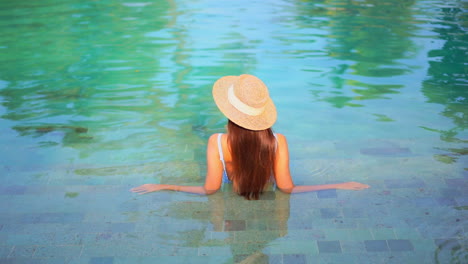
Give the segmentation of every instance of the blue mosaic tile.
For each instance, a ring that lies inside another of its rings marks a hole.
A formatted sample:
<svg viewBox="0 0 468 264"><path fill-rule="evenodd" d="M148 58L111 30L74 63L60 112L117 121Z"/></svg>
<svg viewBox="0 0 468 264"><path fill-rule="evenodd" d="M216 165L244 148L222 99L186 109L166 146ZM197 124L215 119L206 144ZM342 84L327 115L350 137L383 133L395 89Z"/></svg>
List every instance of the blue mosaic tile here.
<svg viewBox="0 0 468 264"><path fill-rule="evenodd" d="M357 228L358 226L358 222L353 219L350 218L346 219L339 219L339 218L333 220L334 224L334 228L335 227L338 229L344 229Z"/></svg>
<svg viewBox="0 0 468 264"><path fill-rule="evenodd" d="M340 241L341 247L343 252L352 253L362 253L360 254L366 253L366 251L365 246L363 241L352 241L342 240Z"/></svg>
<svg viewBox="0 0 468 264"><path fill-rule="evenodd" d="M30 224L37 223L37 218L38 218L37 214L22 214L17 217L17 222L21 223L22 224Z"/></svg>
<svg viewBox="0 0 468 264"><path fill-rule="evenodd" d="M343 208L343 214L345 218L361 218L366 216L366 215L365 211L361 208Z"/></svg>
<svg viewBox="0 0 468 264"><path fill-rule="evenodd" d="M321 229L323 230L325 239L329 241L334 240L344 240L349 239L348 233L346 230L346 229L341 230L334 228L328 228L326 229ZM319 238L318 240L320 240Z"/></svg>
<svg viewBox="0 0 468 264"><path fill-rule="evenodd" d="M411 201L413 204L419 207L430 207L437 206L437 202L431 197L414 197Z"/></svg>
<svg viewBox="0 0 468 264"><path fill-rule="evenodd" d="M9 234L5 233L1 232L0 233L0 247L4 246L8 246L7 242L9 235ZM14 235L12 234L10 234L10 235Z"/></svg>
<svg viewBox="0 0 468 264"><path fill-rule="evenodd" d="M458 206L468 206L468 196L466 197L459 197L455 198L456 202Z"/></svg>
<svg viewBox="0 0 468 264"><path fill-rule="evenodd" d="M359 241L368 240L372 240L373 238L373 236L369 229L350 229L348 230L347 231L349 240Z"/></svg>
<svg viewBox="0 0 468 264"><path fill-rule="evenodd" d="M454 198L448 197L443 197L441 198L435 198L436 201L439 205L444 206L458 206L458 204Z"/></svg>
<svg viewBox="0 0 468 264"><path fill-rule="evenodd" d="M83 215L85 214L79 213L38 213L34 214L21 214L18 220L20 223L27 224L53 223L77 223L82 221L83 219Z"/></svg>
<svg viewBox="0 0 468 264"><path fill-rule="evenodd" d="M367 240L365 241L364 241L366 249L369 252L389 251L387 244L386 240Z"/></svg>
<svg viewBox="0 0 468 264"><path fill-rule="evenodd" d="M463 195L463 194L460 190L453 188L441 188L439 191L441 194L443 198L453 198L462 197Z"/></svg>
<svg viewBox="0 0 468 264"><path fill-rule="evenodd" d="M68 261L67 264L88 264L90 263L90 259L89 258L81 257L70 257L72 258L67 258Z"/></svg>
<svg viewBox="0 0 468 264"><path fill-rule="evenodd" d="M340 242L338 241L317 241L318 248L320 253L340 253L342 252Z"/></svg>
<svg viewBox="0 0 468 264"><path fill-rule="evenodd" d="M364 259L362 259L360 254L354 253L343 253L339 254L321 254L316 257L318 258L313 258L313 261L312 261L308 263L316 264L314 263L323 264L356 264L373 263L371 264L378 263L383 263L381 262L369 262L374 259L372 259L368 257Z"/></svg>
<svg viewBox="0 0 468 264"><path fill-rule="evenodd" d="M113 264L114 262L114 258L112 257L94 257L89 259L89 264Z"/></svg>
<svg viewBox="0 0 468 264"><path fill-rule="evenodd" d="M19 220L18 223L12 223L4 224L2 229L2 233L6 233L15 234L23 232L25 227L24 225L19 223Z"/></svg>
<svg viewBox="0 0 468 264"><path fill-rule="evenodd" d="M116 234L108 232L104 232L106 233L101 233L95 234L94 238L96 243L100 243L111 240L112 238L116 236Z"/></svg>
<svg viewBox="0 0 468 264"><path fill-rule="evenodd" d="M372 229L370 230L373 236L373 239L378 240L395 239L396 237L394 230L391 228L380 228L376 229Z"/></svg>
<svg viewBox="0 0 468 264"><path fill-rule="evenodd" d="M125 212L130 211L138 211L139 207L139 204L132 201L128 202L125 202L118 205L118 210L121 211Z"/></svg>
<svg viewBox="0 0 468 264"><path fill-rule="evenodd" d="M85 223L70 223L67 227L67 232L80 233L106 233L111 232L109 233L116 232L133 232L135 229L135 223L115 223L93 222L89 222Z"/></svg>
<svg viewBox="0 0 468 264"><path fill-rule="evenodd" d="M54 239L54 244L63 245L76 245L81 244L83 239L83 235L78 233L62 232L58 233L57 233Z"/></svg>
<svg viewBox="0 0 468 264"><path fill-rule="evenodd" d="M27 188L26 186L20 185L14 185L10 186L0 187L0 195L22 195L26 192Z"/></svg>
<svg viewBox="0 0 468 264"><path fill-rule="evenodd" d="M50 245L54 243L55 233L39 233L37 234L18 234L12 235L8 237L7 243L11 245Z"/></svg>
<svg viewBox="0 0 468 264"><path fill-rule="evenodd" d="M434 226L422 225L418 227L418 228L423 238L431 238L435 239L440 238L449 238L457 236L457 234L462 234L463 232L463 227L460 225L456 224L456 219L453 219L451 225L447 224L448 225L432 225Z"/></svg>
<svg viewBox="0 0 468 264"><path fill-rule="evenodd" d="M455 188L466 189L464 190L468 189L468 179L462 178L455 178L451 179L445 179L445 181L448 187Z"/></svg>
<svg viewBox="0 0 468 264"><path fill-rule="evenodd" d="M22 257L32 257L35 252L36 248L36 246L32 246L30 245L24 246L19 245L15 246L9 257L13 258Z"/></svg>
<svg viewBox="0 0 468 264"><path fill-rule="evenodd" d="M42 214L37 214L37 223L78 223L82 221L85 214L81 213L44 213Z"/></svg>
<svg viewBox="0 0 468 264"><path fill-rule="evenodd" d="M283 255L279 254L269 254L268 257L268 264L284 264L283 261Z"/></svg>
<svg viewBox="0 0 468 264"><path fill-rule="evenodd" d="M319 199L332 198L337 198L337 194L336 190L322 190L317 192L317 196Z"/></svg>
<svg viewBox="0 0 468 264"><path fill-rule="evenodd" d="M433 252L435 251L437 247L435 244L433 239L410 239L412 246L413 244L414 249L413 253L425 251L428 252Z"/></svg>
<svg viewBox="0 0 468 264"><path fill-rule="evenodd" d="M461 173L461 175L465 178L463 179L468 179L468 168L465 168Z"/></svg>
<svg viewBox="0 0 468 264"><path fill-rule="evenodd" d="M306 229L307 230L314 229L314 226L317 224L310 221L306 221L302 219L294 218L295 219L290 219L288 222L288 226L290 230Z"/></svg>
<svg viewBox="0 0 468 264"><path fill-rule="evenodd" d="M413 251L414 249L413 245L412 244L409 240L398 240L394 239L396 240L387 240L388 246L389 247L391 251Z"/></svg>
<svg viewBox="0 0 468 264"><path fill-rule="evenodd" d="M377 156L405 156L411 154L411 150L409 148L393 147L375 147L373 148L364 148L360 149L360 153L364 155Z"/></svg>
<svg viewBox="0 0 468 264"><path fill-rule="evenodd" d="M187 264L209 264L230 263L234 263L233 258L226 256L189 256L191 257L183 256L151 256L149 257L116 257L114 260L114 264L157 264L161 263L166 264L178 263Z"/></svg>
<svg viewBox="0 0 468 264"><path fill-rule="evenodd" d="M10 246L0 246L0 258L4 258L8 257L8 256L12 250L12 247ZM0 263L2 263L1 261Z"/></svg>
<svg viewBox="0 0 468 264"><path fill-rule="evenodd" d="M388 180L384 180L385 184L387 187L388 188L419 188L424 187L426 186L425 182L419 179L390 179Z"/></svg>
<svg viewBox="0 0 468 264"><path fill-rule="evenodd" d="M133 244L119 243L112 243L108 243L96 244L92 244L84 245L82 252L81 257L106 257L111 256L115 257L132 256L152 256L160 254L161 255L169 255L173 254L173 247L164 245L155 244L153 245L149 243L137 245Z"/></svg>
<svg viewBox="0 0 468 264"><path fill-rule="evenodd" d="M283 264L302 264L302 263L306 264L307 262L306 255L300 254L284 254L283 257Z"/></svg>
<svg viewBox="0 0 468 264"><path fill-rule="evenodd" d="M336 218L341 217L341 211L340 213L339 209L331 208L321 208L320 211L322 218Z"/></svg>
<svg viewBox="0 0 468 264"><path fill-rule="evenodd" d="M0 263L3 264L60 264L69 263L69 258L64 257L48 258L42 258L44 259L38 258L30 258L18 257L16 258L0 258ZM83 262L79 264L88 264Z"/></svg>
<svg viewBox="0 0 468 264"><path fill-rule="evenodd" d="M49 246L38 246L35 252L33 257L38 258L43 258L62 257L76 257L80 256L82 250L82 246L62 246L53 245Z"/></svg>

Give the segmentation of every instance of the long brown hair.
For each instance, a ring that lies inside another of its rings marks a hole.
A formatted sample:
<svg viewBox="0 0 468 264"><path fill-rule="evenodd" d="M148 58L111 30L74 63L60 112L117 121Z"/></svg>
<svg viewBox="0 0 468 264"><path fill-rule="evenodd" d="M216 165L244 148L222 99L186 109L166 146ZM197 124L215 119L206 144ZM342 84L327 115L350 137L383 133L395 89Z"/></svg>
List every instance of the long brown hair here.
<svg viewBox="0 0 468 264"><path fill-rule="evenodd" d="M276 143L275 137L271 128L259 131L249 130L239 126L229 120L228 123L228 143L232 158L232 166L231 179L235 184L236 190L238 194L248 199L258 200L260 195L273 173L273 167L275 159Z"/></svg>

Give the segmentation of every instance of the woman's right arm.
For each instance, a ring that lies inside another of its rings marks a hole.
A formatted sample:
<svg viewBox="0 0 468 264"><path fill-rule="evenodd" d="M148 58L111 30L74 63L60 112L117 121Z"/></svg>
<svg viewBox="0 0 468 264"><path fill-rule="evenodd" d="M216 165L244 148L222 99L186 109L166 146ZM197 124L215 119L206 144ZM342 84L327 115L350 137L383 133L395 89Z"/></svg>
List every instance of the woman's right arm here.
<svg viewBox="0 0 468 264"><path fill-rule="evenodd" d="M285 137L281 134L277 134L278 144L274 169L275 178L278 188L282 191L286 193L296 193L316 191L322 190L333 189L361 190L364 189L369 188L369 185L359 183L355 182L349 182L333 184L315 185L302 185L296 186L293 181L291 177L289 166L289 154L287 141Z"/></svg>
<svg viewBox="0 0 468 264"><path fill-rule="evenodd" d="M205 184L201 186L169 185L167 184L145 184L131 189L131 191L136 193L143 194L158 191L164 190L168 190L184 192L205 195L209 195L214 193L221 188L222 180L222 173L223 169L222 164L219 158L219 155L217 147L217 134L215 134L210 137L208 141L207 152L207 172L205 182Z"/></svg>

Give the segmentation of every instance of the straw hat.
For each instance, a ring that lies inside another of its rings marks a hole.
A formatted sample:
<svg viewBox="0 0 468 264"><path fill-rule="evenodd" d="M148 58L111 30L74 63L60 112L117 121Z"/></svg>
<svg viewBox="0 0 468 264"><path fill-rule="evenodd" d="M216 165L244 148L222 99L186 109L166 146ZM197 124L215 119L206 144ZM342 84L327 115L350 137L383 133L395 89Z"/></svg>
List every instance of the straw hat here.
<svg viewBox="0 0 468 264"><path fill-rule="evenodd" d="M276 109L273 102L269 96L268 88L260 79L252 75L245 74L238 76L225 76L217 80L214 85L212 90L214 101L222 113L229 119L236 124L250 130L263 130L269 128L275 123L277 116Z"/></svg>

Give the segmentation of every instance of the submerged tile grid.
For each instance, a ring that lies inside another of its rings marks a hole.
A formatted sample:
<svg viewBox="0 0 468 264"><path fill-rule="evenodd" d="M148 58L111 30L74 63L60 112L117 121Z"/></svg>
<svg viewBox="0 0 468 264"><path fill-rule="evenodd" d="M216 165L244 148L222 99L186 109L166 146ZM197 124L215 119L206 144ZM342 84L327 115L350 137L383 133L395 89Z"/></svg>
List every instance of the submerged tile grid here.
<svg viewBox="0 0 468 264"><path fill-rule="evenodd" d="M31 178L31 185L4 185L0 190L2 214L0 218L0 263L78 263L152 263L156 260L171 263L227 263L254 258L265 263L357 263L439 263L465 258L467 246L466 238L467 218L464 194L467 178L447 174L441 182L445 184L439 187L432 182L416 176L393 176L397 172L384 174L384 179L373 180L371 189L359 192L337 190L293 195L269 192L259 201L246 201L230 195L228 191L208 197L186 194L165 192L141 196L126 193L129 187L118 184L101 185L100 181L89 180L95 184L46 185Z"/></svg>

